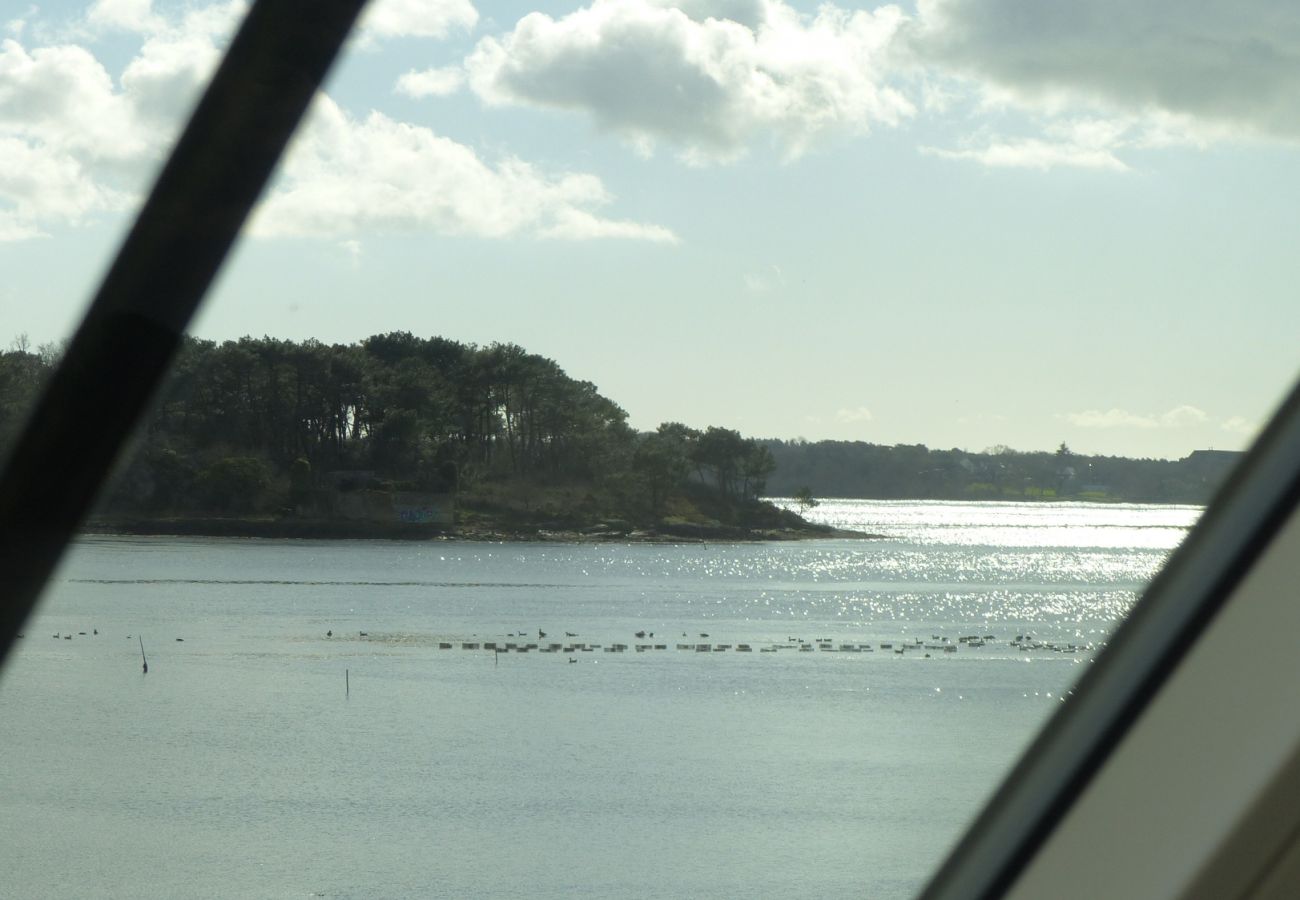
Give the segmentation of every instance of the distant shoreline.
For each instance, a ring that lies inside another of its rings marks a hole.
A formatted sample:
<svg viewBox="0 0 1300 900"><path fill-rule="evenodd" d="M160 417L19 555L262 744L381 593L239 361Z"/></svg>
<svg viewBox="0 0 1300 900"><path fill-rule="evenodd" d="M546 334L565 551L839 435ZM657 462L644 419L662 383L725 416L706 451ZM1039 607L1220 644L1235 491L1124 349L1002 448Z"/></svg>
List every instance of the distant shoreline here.
<svg viewBox="0 0 1300 900"><path fill-rule="evenodd" d="M884 535L815 526L808 529L746 529L732 526L691 524L627 530L604 528L598 523L586 528L514 528L486 525L446 528L433 525L372 523L340 520L242 517L171 517L163 518L95 518L81 528L83 534L106 535L228 537L281 539L437 541L591 543L679 543L758 542L832 539L883 539Z"/></svg>

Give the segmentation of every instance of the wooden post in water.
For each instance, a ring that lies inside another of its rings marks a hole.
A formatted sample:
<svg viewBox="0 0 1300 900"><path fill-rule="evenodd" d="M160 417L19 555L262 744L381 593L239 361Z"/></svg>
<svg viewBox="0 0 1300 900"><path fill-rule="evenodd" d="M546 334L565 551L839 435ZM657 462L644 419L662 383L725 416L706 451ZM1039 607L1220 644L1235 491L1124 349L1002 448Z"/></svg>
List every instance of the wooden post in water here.
<svg viewBox="0 0 1300 900"><path fill-rule="evenodd" d="M143 647L142 636L138 636L139 641L142 654L142 670L143 674L148 674L148 669L147 658Z"/></svg>

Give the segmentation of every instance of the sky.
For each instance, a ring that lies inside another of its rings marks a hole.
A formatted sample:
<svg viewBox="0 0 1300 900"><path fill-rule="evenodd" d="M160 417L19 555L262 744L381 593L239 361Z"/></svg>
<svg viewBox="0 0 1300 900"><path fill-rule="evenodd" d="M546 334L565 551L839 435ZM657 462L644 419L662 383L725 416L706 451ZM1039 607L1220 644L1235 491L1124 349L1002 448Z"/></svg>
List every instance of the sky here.
<svg viewBox="0 0 1300 900"><path fill-rule="evenodd" d="M730 427L756 437L857 440L982 450L994 446L1178 459L1196 448L1244 448L1300 373L1300 9L1291 1L925 0L897 5L736 0L606 0L541 4L463 0L374 0L194 325L196 335L221 341L247 335L346 343L394 329L476 343L513 342L552 359L623 406L638 429L669 421ZM245 5L241 0L17 0L0 8L0 346L25 334L33 346L69 335Z"/></svg>

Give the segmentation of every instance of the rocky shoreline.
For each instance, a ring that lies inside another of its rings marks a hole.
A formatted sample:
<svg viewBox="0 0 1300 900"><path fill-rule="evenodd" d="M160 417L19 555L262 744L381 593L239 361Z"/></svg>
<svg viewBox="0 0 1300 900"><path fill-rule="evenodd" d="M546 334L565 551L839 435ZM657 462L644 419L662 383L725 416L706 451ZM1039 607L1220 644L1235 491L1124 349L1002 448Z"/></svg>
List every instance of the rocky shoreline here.
<svg viewBox="0 0 1300 900"><path fill-rule="evenodd" d="M686 523L644 528L611 527L603 522L582 528L510 527L498 523L478 522L449 529L433 525L373 523L322 519L237 517L168 517L164 518L94 518L84 525L81 533L101 535L139 535L306 539L451 540L493 542L617 543L670 543L756 542L828 539L878 539L885 536L824 527L748 529L734 526Z"/></svg>

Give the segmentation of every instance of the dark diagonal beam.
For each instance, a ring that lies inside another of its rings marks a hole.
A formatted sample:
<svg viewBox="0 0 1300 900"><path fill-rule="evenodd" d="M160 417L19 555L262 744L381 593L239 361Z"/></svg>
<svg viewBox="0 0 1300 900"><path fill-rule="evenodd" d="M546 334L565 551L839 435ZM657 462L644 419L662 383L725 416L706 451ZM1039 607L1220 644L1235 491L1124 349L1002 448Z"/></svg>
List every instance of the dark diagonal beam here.
<svg viewBox="0 0 1300 900"><path fill-rule="evenodd" d="M0 479L0 662L95 499L124 443L144 414L177 349L182 336L366 0L257 0L237 33L95 297L64 358L32 412Z"/></svg>

